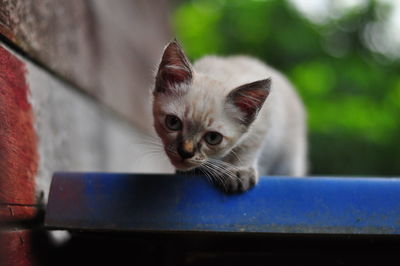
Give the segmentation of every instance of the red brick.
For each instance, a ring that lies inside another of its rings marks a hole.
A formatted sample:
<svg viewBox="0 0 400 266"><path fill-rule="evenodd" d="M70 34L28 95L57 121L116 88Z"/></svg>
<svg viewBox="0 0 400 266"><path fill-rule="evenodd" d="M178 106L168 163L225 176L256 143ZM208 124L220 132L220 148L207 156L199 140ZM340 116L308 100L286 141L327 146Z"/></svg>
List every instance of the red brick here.
<svg viewBox="0 0 400 266"><path fill-rule="evenodd" d="M0 246L0 252L1 265L8 266L30 266L34 264L33 256L30 243L30 239L31 231L27 230L20 230L16 231L7 231L1 233Z"/></svg>
<svg viewBox="0 0 400 266"><path fill-rule="evenodd" d="M34 218L37 212L37 208L34 206L20 206L10 205L4 204L6 205L0 205L0 212L1 222L9 223L12 222L20 221L29 220Z"/></svg>
<svg viewBox="0 0 400 266"><path fill-rule="evenodd" d="M35 185L34 180L37 170L38 165L37 142L36 136L33 124L33 117L31 107L28 100L28 87L25 78L25 68L24 64L4 48L0 47L0 202L4 203L21 204L35 204Z"/></svg>

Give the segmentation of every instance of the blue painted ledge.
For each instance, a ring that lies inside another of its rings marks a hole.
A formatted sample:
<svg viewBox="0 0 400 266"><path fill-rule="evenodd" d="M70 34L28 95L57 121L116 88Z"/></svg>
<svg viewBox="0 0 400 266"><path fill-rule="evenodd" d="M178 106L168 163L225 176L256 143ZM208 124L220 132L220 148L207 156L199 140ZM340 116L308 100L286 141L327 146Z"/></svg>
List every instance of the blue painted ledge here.
<svg viewBox="0 0 400 266"><path fill-rule="evenodd" d="M227 195L216 188L201 176L129 174L97 173L56 173L53 178L46 213L46 226L54 228L85 230L144 231L168 231L191 232L195 231L228 232L287 233L348 234L400 234L400 178L316 178L262 177L258 185L253 189L243 194Z"/></svg>

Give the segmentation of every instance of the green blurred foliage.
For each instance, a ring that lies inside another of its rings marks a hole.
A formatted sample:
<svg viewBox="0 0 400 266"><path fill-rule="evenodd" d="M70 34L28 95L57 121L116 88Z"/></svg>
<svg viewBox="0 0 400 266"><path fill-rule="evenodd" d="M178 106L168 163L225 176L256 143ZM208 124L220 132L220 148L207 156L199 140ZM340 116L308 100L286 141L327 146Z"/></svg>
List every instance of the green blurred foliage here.
<svg viewBox="0 0 400 266"><path fill-rule="evenodd" d="M377 10L382 5L372 0L365 8L352 10L337 18L318 24L311 22L289 3L279 0L259 1L241 0L199 0L197 1L182 1L176 8L172 18L177 36L182 42L190 58L194 60L207 54L248 54L259 58L286 74L297 88L304 101L308 111L311 174L338 175L400 175L400 62L372 52L365 43L363 36L366 25L377 20Z"/></svg>

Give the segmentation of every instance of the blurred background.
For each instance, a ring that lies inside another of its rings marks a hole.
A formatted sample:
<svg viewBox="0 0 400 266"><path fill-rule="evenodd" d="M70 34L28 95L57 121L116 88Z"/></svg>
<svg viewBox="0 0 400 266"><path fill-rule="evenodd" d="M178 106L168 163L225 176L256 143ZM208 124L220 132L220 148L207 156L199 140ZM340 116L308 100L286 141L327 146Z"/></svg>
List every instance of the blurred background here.
<svg viewBox="0 0 400 266"><path fill-rule="evenodd" d="M193 0L176 2L172 14L171 21L173 29L191 59L195 60L207 54L248 54L261 59L284 73L297 88L307 108L308 116L311 174L316 175L399 175L400 169L400 1L339 0L335 1L323 0Z"/></svg>

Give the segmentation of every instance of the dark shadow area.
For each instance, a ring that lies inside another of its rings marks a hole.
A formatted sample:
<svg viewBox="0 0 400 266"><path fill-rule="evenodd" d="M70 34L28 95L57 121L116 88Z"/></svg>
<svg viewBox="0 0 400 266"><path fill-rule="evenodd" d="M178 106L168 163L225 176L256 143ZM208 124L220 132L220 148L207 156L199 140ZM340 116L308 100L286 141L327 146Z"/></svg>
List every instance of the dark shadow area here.
<svg viewBox="0 0 400 266"><path fill-rule="evenodd" d="M146 265L303 265L383 265L387 262L396 261L400 244L400 237L327 235L295 235L273 234L266 236L244 234L187 233L183 234L167 233L149 233L145 234L135 233L85 233L73 232L70 241L58 247L52 245L45 231L38 231L32 238L38 265Z"/></svg>

